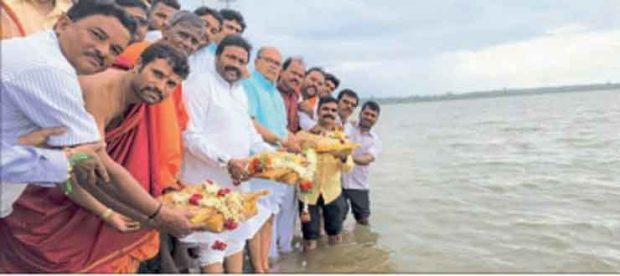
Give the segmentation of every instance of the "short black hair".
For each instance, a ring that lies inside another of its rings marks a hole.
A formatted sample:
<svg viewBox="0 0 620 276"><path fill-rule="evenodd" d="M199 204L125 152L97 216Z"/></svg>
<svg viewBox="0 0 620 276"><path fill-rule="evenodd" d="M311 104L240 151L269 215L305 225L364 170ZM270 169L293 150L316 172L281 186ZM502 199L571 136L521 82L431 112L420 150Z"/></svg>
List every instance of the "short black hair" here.
<svg viewBox="0 0 620 276"><path fill-rule="evenodd" d="M148 11L149 9L147 5L141 0L115 0L115 2L118 6L125 7L129 8L134 7L140 8L142 10L148 15Z"/></svg>
<svg viewBox="0 0 620 276"><path fill-rule="evenodd" d="M163 4L176 10L180 10L180 3L176 0L152 0L151 5L151 11L154 9L157 4Z"/></svg>
<svg viewBox="0 0 620 276"><path fill-rule="evenodd" d="M355 98L356 102L356 107L359 102L359 98L356 92L350 89L346 88L346 89L341 90L338 95L337 99L338 99L339 102L345 95L348 96Z"/></svg>
<svg viewBox="0 0 620 276"><path fill-rule="evenodd" d="M217 10L210 8L206 6L202 6L194 10L194 14L195 14L202 17L202 16L209 15L213 16L220 24L221 26L223 23L223 19L219 12Z"/></svg>
<svg viewBox="0 0 620 276"><path fill-rule="evenodd" d="M321 106L328 103L334 103L338 104L338 102L334 97L330 96L324 96L319 99L318 106L318 110L320 110Z"/></svg>
<svg viewBox="0 0 620 276"><path fill-rule="evenodd" d="M326 73L324 74L325 78L325 81L332 81L334 83L335 87L335 89L338 88L339 84L340 84L340 80L334 75L330 73Z"/></svg>
<svg viewBox="0 0 620 276"><path fill-rule="evenodd" d="M325 72L322 68L318 67L311 67L313 68L308 69L305 74L305 76L309 75L311 72L316 71L320 73L324 76L325 76Z"/></svg>
<svg viewBox="0 0 620 276"><path fill-rule="evenodd" d="M80 0L69 9L66 14L68 18L75 22L86 17L97 15L111 16L119 20L122 25L129 31L131 38L134 35L137 29L137 23L130 15L112 1L102 0Z"/></svg>
<svg viewBox="0 0 620 276"><path fill-rule="evenodd" d="M241 33L243 33L244 32L246 28L246 24L243 17L241 13L235 10L229 9L221 9L219 12L223 19L223 20L236 21L238 22L241 27Z"/></svg>
<svg viewBox="0 0 620 276"><path fill-rule="evenodd" d="M367 108L372 109L370 110L376 111L379 115L380 111L380 107L378 103L372 100L367 100L363 105L361 109L361 111L365 110Z"/></svg>
<svg viewBox="0 0 620 276"><path fill-rule="evenodd" d="M225 47L230 46L238 46L243 48L247 51L248 57L248 61L250 60L250 56L252 48L251 44L245 39L239 35L231 34L232 35L227 35L218 45L216 51L216 56L218 56L223 52Z"/></svg>
<svg viewBox="0 0 620 276"><path fill-rule="evenodd" d="M183 79L186 79L189 73L189 67L187 59L185 55L174 48L173 47L163 43L155 43L146 48L140 55L142 66L145 66L151 62L157 59L165 59L171 67L174 73L178 75Z"/></svg>
<svg viewBox="0 0 620 276"><path fill-rule="evenodd" d="M303 59L300 57L288 57L284 62L282 66L282 69L283 71L287 69L293 61L297 61L301 63L303 66L304 62Z"/></svg>

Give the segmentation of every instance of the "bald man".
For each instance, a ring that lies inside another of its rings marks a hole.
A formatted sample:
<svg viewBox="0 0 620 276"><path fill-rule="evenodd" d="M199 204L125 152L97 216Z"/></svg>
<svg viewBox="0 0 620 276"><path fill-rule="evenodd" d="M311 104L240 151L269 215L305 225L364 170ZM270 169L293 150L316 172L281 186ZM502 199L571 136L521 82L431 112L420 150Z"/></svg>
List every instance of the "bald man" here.
<svg viewBox="0 0 620 276"><path fill-rule="evenodd" d="M248 111L256 129L265 141L276 147L284 148L290 151L299 151L299 146L287 128L287 117L284 101L277 88L276 82L282 67L282 57L278 49L268 46L260 48L254 62L256 70L252 72L251 77L242 83L248 99ZM292 213L290 227L291 235L294 228L295 208L294 187L272 181L260 179L254 179L251 184L253 189L267 189L271 192L269 196L261 200L261 203L271 211L271 215L250 242L250 255L254 271L260 273L267 272L269 267L268 260L270 249L277 255L277 231L273 231L275 224L274 217L281 212Z"/></svg>

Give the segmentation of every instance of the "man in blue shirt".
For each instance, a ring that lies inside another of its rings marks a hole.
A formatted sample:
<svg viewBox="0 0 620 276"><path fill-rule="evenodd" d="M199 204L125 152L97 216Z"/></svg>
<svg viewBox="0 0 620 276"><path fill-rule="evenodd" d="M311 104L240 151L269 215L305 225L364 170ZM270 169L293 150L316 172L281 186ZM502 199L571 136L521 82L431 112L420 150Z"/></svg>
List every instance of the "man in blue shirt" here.
<svg viewBox="0 0 620 276"><path fill-rule="evenodd" d="M255 62L256 71L252 72L251 77L242 83L248 99L248 111L258 132L265 141L275 146L284 148L291 151L299 151L299 146L287 129L287 117L284 101L276 86L276 81L280 72L282 59L280 52L275 47L263 47L258 52ZM267 189L271 191L270 195L260 202L269 209L273 215L278 215L277 223L272 215L250 242L251 259L255 272L268 272L268 260L270 249L273 256L277 256L277 242L280 237L290 235L291 237L294 228L295 208L295 195L293 186L281 184L273 181L258 179L253 179L252 184L252 189ZM286 217L286 227L276 227L281 215ZM288 250L291 245L281 244L282 249ZM279 228L285 231L273 231Z"/></svg>

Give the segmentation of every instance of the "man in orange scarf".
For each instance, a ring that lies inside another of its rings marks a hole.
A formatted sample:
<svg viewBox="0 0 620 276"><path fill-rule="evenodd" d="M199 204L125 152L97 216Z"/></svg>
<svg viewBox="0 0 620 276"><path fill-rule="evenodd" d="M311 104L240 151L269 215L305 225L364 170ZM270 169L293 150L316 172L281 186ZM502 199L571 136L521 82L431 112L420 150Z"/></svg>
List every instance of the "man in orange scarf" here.
<svg viewBox="0 0 620 276"><path fill-rule="evenodd" d="M180 190L183 186L177 182L183 155L183 150L181 134L186 127L189 120L183 100L182 88L180 84L169 98L156 105L150 107L153 123L153 131L159 135L153 138L158 151L157 163L159 170L157 175L160 186L159 194L169 190ZM200 45L201 39L205 37L204 21L197 15L184 11L179 11L172 16L167 27L162 31L163 37L158 42L167 44L183 52L188 56L194 53ZM178 273L186 266L178 261L185 259L185 252L181 252L184 247L170 236L164 233L160 238L160 255L155 259L144 264L139 271ZM150 45L150 42L144 41L130 45L117 59L115 63L116 67L127 69L133 68L141 52ZM171 252L179 255L174 261Z"/></svg>
<svg viewBox="0 0 620 276"><path fill-rule="evenodd" d="M0 242L4 247L0 252L0 266L7 272L90 272L109 273L136 272L139 262L156 255L158 247L158 236L156 231L142 230L136 222L127 223L126 227L119 230L136 232L122 233L105 224L115 213L88 194L78 185L73 185L73 191L65 195L59 189L39 187L30 185L14 205L14 211L0 223ZM90 76L83 76L80 80L84 95L87 110L93 115L101 133L105 133L108 156L115 166L124 166L132 175L122 177L126 181L135 181L154 196L160 189L157 182L157 165L153 162L144 162L156 159L157 151L152 142L155 135L151 127L151 115L146 104L155 104L166 98L187 75L189 70L185 56L168 45L152 45L142 55L134 71L125 71L112 69ZM118 203L124 211L138 213L122 203ZM141 221L146 222L144 215L136 214L136 218L142 217Z"/></svg>
<svg viewBox="0 0 620 276"><path fill-rule="evenodd" d="M188 122L188 116L182 100L182 89L180 85L172 94L171 97L152 107L155 130L158 135L155 142L159 152L158 162L159 166L159 180L162 190L181 188L177 182L182 158L181 134ZM200 17L187 11L179 11L173 15L168 25L163 31L163 38L159 42L170 45L188 56L196 51L205 33L204 23ZM144 41L130 45L117 59L114 66L125 69L132 69L143 50L149 46L150 42Z"/></svg>

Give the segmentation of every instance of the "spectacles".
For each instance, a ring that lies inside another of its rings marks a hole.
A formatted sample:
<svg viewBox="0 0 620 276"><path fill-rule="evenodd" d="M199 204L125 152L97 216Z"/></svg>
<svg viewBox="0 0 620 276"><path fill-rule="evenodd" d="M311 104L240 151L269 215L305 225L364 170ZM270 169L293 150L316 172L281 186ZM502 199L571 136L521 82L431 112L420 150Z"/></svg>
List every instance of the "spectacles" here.
<svg viewBox="0 0 620 276"><path fill-rule="evenodd" d="M276 60L269 57L266 57L260 56L257 58L265 60L267 62L279 67L281 66L281 62Z"/></svg>

